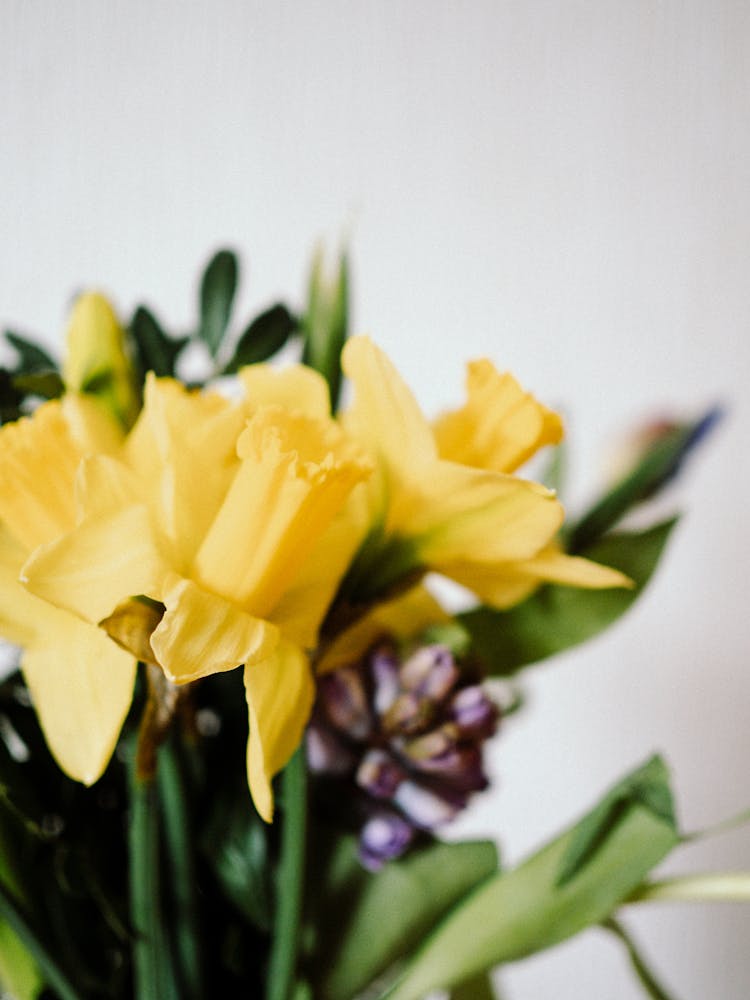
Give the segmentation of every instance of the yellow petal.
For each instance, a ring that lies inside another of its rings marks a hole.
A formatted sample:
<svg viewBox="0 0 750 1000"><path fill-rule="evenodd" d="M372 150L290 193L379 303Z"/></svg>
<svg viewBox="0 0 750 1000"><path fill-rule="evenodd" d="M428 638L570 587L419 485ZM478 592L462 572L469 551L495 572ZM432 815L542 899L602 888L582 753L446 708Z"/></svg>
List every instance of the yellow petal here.
<svg viewBox="0 0 750 1000"><path fill-rule="evenodd" d="M39 625L39 611L43 602L29 594L19 582L20 571L25 558L25 551L0 523L0 636L13 643L23 646L33 642L37 636Z"/></svg>
<svg viewBox="0 0 750 1000"><path fill-rule="evenodd" d="M319 421L275 407L264 407L249 421L237 444L241 464L221 508L197 554L191 574L208 589L225 596L260 617L267 617L295 578L308 555L345 500L352 487L369 473L371 466L351 444L332 421Z"/></svg>
<svg viewBox="0 0 750 1000"><path fill-rule="evenodd" d="M142 506L131 506L111 514L95 515L85 519L72 532L36 550L23 567L22 580L32 593L93 623L97 623L111 613L117 605L129 597L144 594L158 599L165 568L153 539L148 511Z"/></svg>
<svg viewBox="0 0 750 1000"><path fill-rule="evenodd" d="M55 400L39 407L32 416L4 425L0 430L0 516L14 536L29 550L53 539L72 527L75 521L75 509L73 485L81 456L59 403Z"/></svg>
<svg viewBox="0 0 750 1000"><path fill-rule="evenodd" d="M484 563L524 559L536 555L553 537L563 520L563 509L552 493L539 485L509 476L476 470L453 463L441 462L436 464L425 487L424 497L420 508L407 509L398 515L397 530L413 539L423 564L439 571L444 563L459 560L478 561Z"/></svg>
<svg viewBox="0 0 750 1000"><path fill-rule="evenodd" d="M301 741L314 699L314 685L306 656L298 647L283 639L268 659L246 666L244 676L249 715L249 737L247 751L248 784L258 812L265 821L270 822L273 816L273 797L271 780L286 764Z"/></svg>
<svg viewBox="0 0 750 1000"><path fill-rule="evenodd" d="M620 571L581 557L569 555L561 551L555 546L548 546L533 558L525 562L519 569L539 579L565 585L591 589L606 589L616 587L630 588L634 585L632 580Z"/></svg>
<svg viewBox="0 0 750 1000"><path fill-rule="evenodd" d="M104 453L114 455L119 453L124 440L124 434L121 425L105 405L91 397L76 393L68 392L60 401L61 408L71 434L81 454Z"/></svg>
<svg viewBox="0 0 750 1000"><path fill-rule="evenodd" d="M254 409L264 405L277 404L291 411L298 410L313 418L324 419L330 415L330 398L327 382L320 374L307 366L299 364L281 368L265 364L256 364L242 368L239 372L239 378L243 386L248 402Z"/></svg>
<svg viewBox="0 0 750 1000"><path fill-rule="evenodd" d="M122 508L132 506L138 502L139 486L136 476L126 465L116 459L104 454L95 454L84 458L79 465L75 483L75 493L78 522L89 516L112 514Z"/></svg>
<svg viewBox="0 0 750 1000"><path fill-rule="evenodd" d="M486 358L469 364L467 376L467 402L462 408L444 415L435 422L434 430L441 458L497 472L511 473L544 445L559 443L564 431L559 416L541 404L529 393L525 392L510 373L500 374Z"/></svg>
<svg viewBox="0 0 750 1000"><path fill-rule="evenodd" d="M116 646L102 631L38 600L39 624L45 635L38 643L27 647L23 655L22 667L48 746L61 768L71 777L89 785L98 779L109 761L131 702L136 664L134 657Z"/></svg>
<svg viewBox="0 0 750 1000"><path fill-rule="evenodd" d="M432 431L410 390L388 358L368 337L360 336L349 339L342 354L342 368L355 385L355 402L345 416L345 424L367 447L381 458L387 468L389 478L395 482L408 481L416 477L437 458L437 453Z"/></svg>
<svg viewBox="0 0 750 1000"><path fill-rule="evenodd" d="M191 581L174 576L171 580L162 598L166 608L163 618L151 636L151 646L164 672L174 683L181 684L215 673L233 669L241 664L263 659L271 654L278 640L278 629L268 622L250 616L228 601L203 590Z"/></svg>

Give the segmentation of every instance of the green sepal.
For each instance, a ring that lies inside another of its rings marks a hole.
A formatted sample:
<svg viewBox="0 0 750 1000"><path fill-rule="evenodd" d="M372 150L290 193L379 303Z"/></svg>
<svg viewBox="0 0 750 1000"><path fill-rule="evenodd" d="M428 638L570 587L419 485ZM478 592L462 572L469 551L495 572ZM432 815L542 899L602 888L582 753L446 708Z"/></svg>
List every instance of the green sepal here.
<svg viewBox="0 0 750 1000"><path fill-rule="evenodd" d="M138 363L142 376L149 371L160 377L175 376L175 367L178 356L190 339L186 337L173 338L167 335L153 314L145 306L138 306L131 320L129 329L135 348Z"/></svg>
<svg viewBox="0 0 750 1000"><path fill-rule="evenodd" d="M349 283L347 258L345 254L341 255L336 273L329 279L325 273L323 249L319 248L313 258L308 294L308 306L302 321L305 339L303 353L303 362L316 370L324 376L329 386L332 411L336 412L342 380L341 354L348 332L348 308Z"/></svg>
<svg viewBox="0 0 750 1000"><path fill-rule="evenodd" d="M636 800L609 830L606 837L575 876L562 885L558 885L559 873L582 824L588 826L592 813L513 870L499 874L483 883L467 898L458 904L423 942L395 986L382 995L390 1000L420 1000L433 989L447 989L493 966L521 959L557 944L606 919L680 841L673 824Z"/></svg>
<svg viewBox="0 0 750 1000"><path fill-rule="evenodd" d="M644 590L658 563L677 518L672 518L643 531L613 533L581 553L594 561L623 571L634 583L635 587L593 590L555 585L543 585L526 601L506 611L483 607L459 615L458 619L471 636L473 650L491 675L508 676L528 664L537 662L590 639L608 627L627 611Z"/></svg>
<svg viewBox="0 0 750 1000"><path fill-rule="evenodd" d="M223 370L223 374L228 375L236 373L242 366L263 362L275 354L299 328L299 320L283 304L279 303L271 307L252 320L239 339L233 357Z"/></svg>
<svg viewBox="0 0 750 1000"><path fill-rule="evenodd" d="M657 440L618 483L590 508L570 531L567 549L572 552L580 553L599 539L614 526L636 505L652 497L675 476L686 456L693 446L704 437L721 417L721 410L714 408L693 422L675 427Z"/></svg>
<svg viewBox="0 0 750 1000"><path fill-rule="evenodd" d="M314 884L310 887L311 899L326 900L326 912L321 915L311 914L310 926L319 937L316 950L319 963L314 976L315 996L321 1000L349 1000L410 952L446 912L473 889L497 871L497 852L494 843L483 841L449 844L435 843L413 851L402 860L390 862L375 875L366 872L357 860L355 839L351 837L338 837L330 854L314 875ZM336 913L335 921L329 920L332 912Z"/></svg>
<svg viewBox="0 0 750 1000"><path fill-rule="evenodd" d="M27 374L40 372L53 371L57 370L57 365L53 358L42 348L36 343L15 333L6 330L4 335L9 344L13 347L19 358L19 363L16 369L17 374Z"/></svg>
<svg viewBox="0 0 750 1000"><path fill-rule="evenodd" d="M635 805L639 805L648 810L676 830L676 820L667 767L660 757L654 756L640 768L628 775L614 786L610 791L573 831L567 851L562 861L556 885L562 887L578 874L585 865L589 863L599 848L605 844L612 830L627 811Z"/></svg>
<svg viewBox="0 0 750 1000"><path fill-rule="evenodd" d="M213 357L217 355L228 327L238 280L238 263L236 255L231 250L223 249L217 252L209 262L203 274L200 289L200 323L198 331L199 338L204 341Z"/></svg>

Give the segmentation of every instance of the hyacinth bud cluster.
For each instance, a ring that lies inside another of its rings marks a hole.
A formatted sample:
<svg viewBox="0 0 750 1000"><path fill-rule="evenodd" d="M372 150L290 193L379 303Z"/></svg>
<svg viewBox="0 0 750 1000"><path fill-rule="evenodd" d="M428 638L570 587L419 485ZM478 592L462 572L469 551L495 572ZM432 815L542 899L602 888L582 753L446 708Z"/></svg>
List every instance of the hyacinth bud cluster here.
<svg viewBox="0 0 750 1000"><path fill-rule="evenodd" d="M392 644L382 644L373 649L360 664L321 677L316 705L307 734L307 756L310 769L342 794L334 796L354 808L346 810L360 819L360 859L369 870L377 870L388 860L401 856L421 831L431 832L449 822L465 807L472 793L485 789L488 783L483 764L482 743L496 731L500 711L477 681L466 678L448 647L440 644L423 645L402 659Z"/></svg>

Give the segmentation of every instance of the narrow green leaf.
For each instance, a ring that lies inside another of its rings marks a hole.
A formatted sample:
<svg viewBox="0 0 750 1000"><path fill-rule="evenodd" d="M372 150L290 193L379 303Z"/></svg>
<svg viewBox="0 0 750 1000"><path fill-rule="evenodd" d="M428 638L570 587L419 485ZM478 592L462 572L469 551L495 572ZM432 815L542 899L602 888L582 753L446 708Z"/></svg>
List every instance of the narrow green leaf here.
<svg viewBox="0 0 750 1000"><path fill-rule="evenodd" d="M436 843L413 852L402 860L389 863L376 876L365 872L356 859L356 844L353 838L340 838L315 888L317 898L326 899L325 920L315 921L321 936L318 953L322 958L315 985L315 995L322 1000L349 1000L411 950L450 908L497 870L497 851L492 842ZM336 921L330 921L330 914L336 912Z"/></svg>
<svg viewBox="0 0 750 1000"><path fill-rule="evenodd" d="M2 424L16 420L20 415L20 405L24 395L14 387L14 375L6 369L0 368L0 424Z"/></svg>
<svg viewBox="0 0 750 1000"><path fill-rule="evenodd" d="M238 280L238 263L236 255L231 251L223 249L216 253L207 266L203 275L200 290L200 323L198 335L205 342L213 357L217 355L228 327Z"/></svg>
<svg viewBox="0 0 750 1000"><path fill-rule="evenodd" d="M460 984L451 991L450 996L450 1000L495 1000L496 996L491 977L490 972L483 972Z"/></svg>
<svg viewBox="0 0 750 1000"><path fill-rule="evenodd" d="M57 369L57 365L53 358L42 348L38 344L10 331L5 331L5 337L18 354L19 362L18 373L26 374Z"/></svg>
<svg viewBox="0 0 750 1000"><path fill-rule="evenodd" d="M13 384L16 390L25 395L39 396L45 399L59 398L64 391L64 385L60 376L56 371L40 371L27 374L20 374L13 377Z"/></svg>
<svg viewBox="0 0 750 1000"><path fill-rule="evenodd" d="M292 334L298 329L299 321L283 304L276 304L255 318L249 325L241 336L232 359L224 368L224 375L234 374L240 367L264 361L269 358L282 348Z"/></svg>
<svg viewBox="0 0 750 1000"><path fill-rule="evenodd" d="M227 808L217 811L216 820L209 825L204 849L226 896L255 926L264 931L270 931L272 906L270 876L271 867L269 858L266 827L253 809L248 797L238 794Z"/></svg>
<svg viewBox="0 0 750 1000"><path fill-rule="evenodd" d="M703 439L721 417L721 411L714 407L695 422L674 427L647 450L634 467L607 493L587 511L571 532L568 549L572 552L580 552L595 542L614 526L631 508L655 495L679 470L687 455L697 443Z"/></svg>
<svg viewBox="0 0 750 1000"><path fill-rule="evenodd" d="M559 873L578 829L573 827L515 869L490 879L452 910L434 932L424 942L393 989L384 994L391 1000L421 1000L431 989L448 988L498 964L515 961L552 946L607 918L680 840L672 825L639 803L634 803L611 829L605 841L575 877L558 886ZM587 824L590 814L580 822Z"/></svg>
<svg viewBox="0 0 750 1000"><path fill-rule="evenodd" d="M160 377L174 376L177 357L188 341L188 337L174 338L167 335L153 314L145 306L139 306L132 317L129 329L135 345L140 370L144 374L149 371Z"/></svg>
<svg viewBox="0 0 750 1000"><path fill-rule="evenodd" d="M543 586L523 603L506 612L484 607L459 615L458 619L471 635L473 649L482 660L491 675L508 676L527 664L537 662L585 641L601 632L626 612L642 593L656 567L677 519L673 518L641 532L613 533L585 551L585 556L603 564L619 569L635 582L633 589L616 588L599 591L553 585Z"/></svg>
<svg viewBox="0 0 750 1000"><path fill-rule="evenodd" d="M750 872L718 872L714 873L677 877L653 882L647 882L636 888L626 901L628 903L656 901L691 902L750 902Z"/></svg>
<svg viewBox="0 0 750 1000"><path fill-rule="evenodd" d="M342 379L341 354L348 332L349 286L347 255L342 254L335 274L329 279L325 273L324 256L321 247L314 256L309 284L308 307L302 322L305 334L303 361L326 377L329 386L332 410L336 412Z"/></svg>
<svg viewBox="0 0 750 1000"><path fill-rule="evenodd" d="M658 981L646 962L643 956L630 935L620 923L613 918L602 922L602 927L610 932L624 945L631 963L632 968L645 994L653 1000L673 1000L673 998Z"/></svg>
<svg viewBox="0 0 750 1000"><path fill-rule="evenodd" d="M676 830L674 807L666 765L660 757L654 756L641 767L618 782L572 833L567 851L561 864L557 885L562 886L575 877L605 844L614 827L634 804L639 804Z"/></svg>

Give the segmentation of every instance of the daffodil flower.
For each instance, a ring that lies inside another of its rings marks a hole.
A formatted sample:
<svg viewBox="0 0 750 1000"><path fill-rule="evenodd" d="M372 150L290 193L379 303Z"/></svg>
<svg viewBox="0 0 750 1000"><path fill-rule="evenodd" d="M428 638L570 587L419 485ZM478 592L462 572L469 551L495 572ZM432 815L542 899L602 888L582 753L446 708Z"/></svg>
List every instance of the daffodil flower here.
<svg viewBox="0 0 750 1000"><path fill-rule="evenodd" d="M119 457L100 453L83 460L77 474L77 525L33 550L21 574L29 592L92 623L106 626L129 600L142 595L165 606L157 628L141 641L172 683L181 684L243 665L250 724L247 762L249 786L260 814L269 821L274 807L270 781L299 743L315 694L305 649L311 643L337 580L325 562L308 566L309 555L356 483L366 477L372 465L333 421L305 413L304 399L318 392L317 381L296 371L280 383L286 392L290 378L296 382L302 407L293 411L267 402L259 387L255 400L233 404L215 393L195 394L172 380L147 378L142 412Z"/></svg>
<svg viewBox="0 0 750 1000"><path fill-rule="evenodd" d="M386 356L367 337L354 337L344 349L342 366L355 385L355 402L345 417L345 426L377 459L377 475L354 493L348 508L352 520L360 524L364 539L344 587L363 603L382 597L397 581L432 570L458 581L493 606L506 607L522 599L543 580L595 588L628 585L621 573L559 551L554 540L565 513L552 491L509 473L543 444L560 440L560 419L522 391L514 379L498 375L487 361L470 368L468 405L431 427L410 391Z"/></svg>
<svg viewBox="0 0 750 1000"><path fill-rule="evenodd" d="M135 658L114 644L103 631L29 593L19 582L20 570L30 554L75 527L77 517L75 483L80 464L89 454L116 452L120 441L119 431L106 412L93 401L71 395L62 402L45 403L32 417L4 425L0 432L0 635L23 648L21 666L48 746L64 772L87 785L97 781L109 761L131 701L136 667Z"/></svg>

